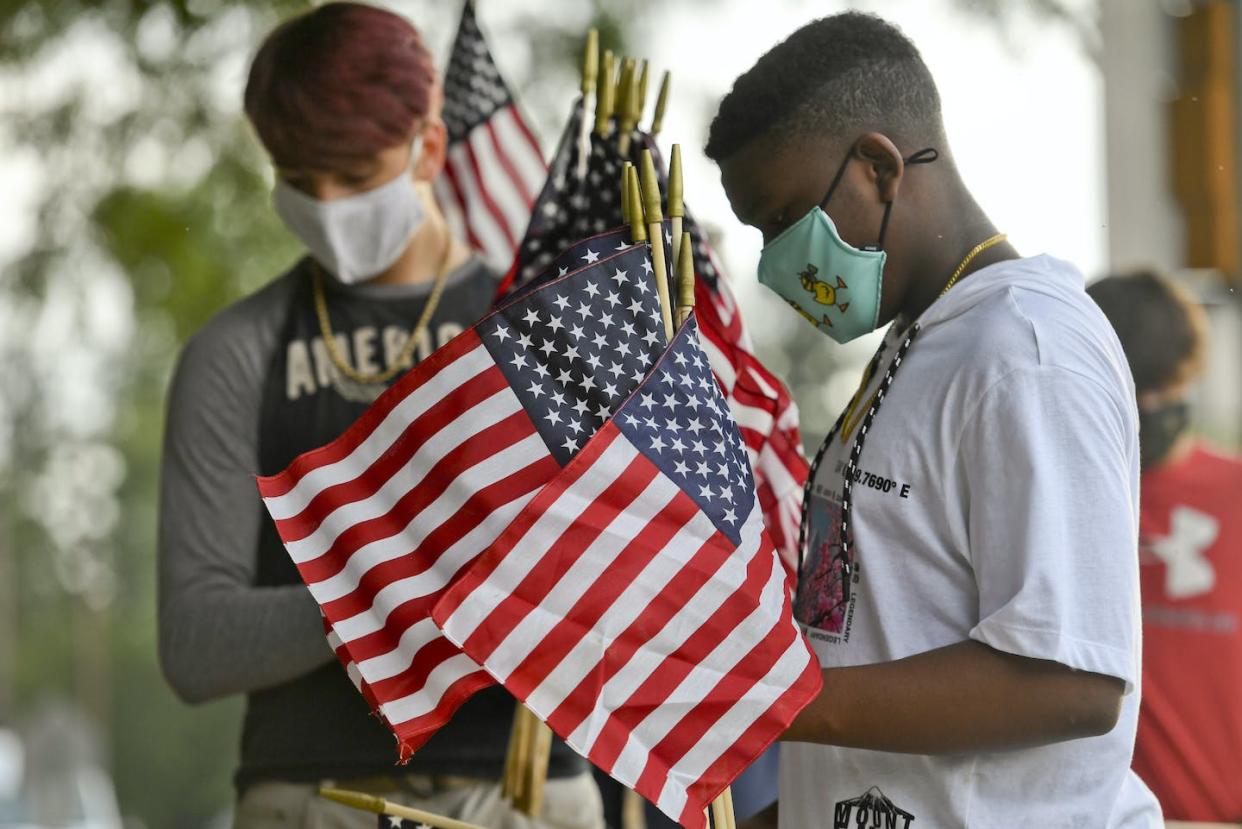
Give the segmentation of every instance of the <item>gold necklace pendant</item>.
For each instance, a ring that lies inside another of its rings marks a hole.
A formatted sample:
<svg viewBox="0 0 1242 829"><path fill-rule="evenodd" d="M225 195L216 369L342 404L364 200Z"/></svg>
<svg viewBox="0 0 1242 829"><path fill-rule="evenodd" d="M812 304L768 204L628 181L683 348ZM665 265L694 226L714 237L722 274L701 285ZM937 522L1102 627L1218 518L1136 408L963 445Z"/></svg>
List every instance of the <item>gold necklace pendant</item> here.
<svg viewBox="0 0 1242 829"><path fill-rule="evenodd" d="M439 304L446 282L448 271L447 266L452 249L452 237L446 237L445 251L440 260L434 285L418 321L396 360L383 371L375 373L360 372L350 365L338 347L331 326L323 284L322 268L312 259L312 280L314 303L319 326L326 350L332 362L341 375L356 384L367 385L387 383L399 373L412 367L415 350Z"/></svg>

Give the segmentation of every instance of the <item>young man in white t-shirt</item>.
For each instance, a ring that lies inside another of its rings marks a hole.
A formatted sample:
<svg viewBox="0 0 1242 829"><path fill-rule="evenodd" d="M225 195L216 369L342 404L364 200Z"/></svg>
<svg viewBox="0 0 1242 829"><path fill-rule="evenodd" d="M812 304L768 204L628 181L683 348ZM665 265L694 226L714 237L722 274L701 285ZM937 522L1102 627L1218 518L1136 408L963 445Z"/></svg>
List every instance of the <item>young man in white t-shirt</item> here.
<svg viewBox="0 0 1242 829"><path fill-rule="evenodd" d="M1139 700L1140 637L1137 571L1138 446L1133 384L1119 343L1071 264L1046 256L1019 258L964 187L945 139L936 87L916 48L896 28L873 16L849 12L810 23L761 58L722 102L707 142L737 217L765 234L759 278L826 334L842 342L892 323L853 400L816 458L808 493L795 612L823 664L824 690L783 736L780 827L1147 827L1161 823L1156 801L1129 769Z"/></svg>

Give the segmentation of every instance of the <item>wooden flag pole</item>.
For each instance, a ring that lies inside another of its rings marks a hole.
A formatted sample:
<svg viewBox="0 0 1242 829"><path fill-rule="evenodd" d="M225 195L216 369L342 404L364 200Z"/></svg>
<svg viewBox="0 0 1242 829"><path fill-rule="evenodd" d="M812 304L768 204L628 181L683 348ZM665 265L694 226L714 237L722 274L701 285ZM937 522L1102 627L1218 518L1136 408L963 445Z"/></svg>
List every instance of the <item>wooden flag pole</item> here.
<svg viewBox="0 0 1242 829"><path fill-rule="evenodd" d="M670 72L666 70L663 75L660 89L657 100L653 119L650 132L653 137L659 134L662 129L665 112L669 95L669 89L671 81L671 76Z"/></svg>
<svg viewBox="0 0 1242 829"><path fill-rule="evenodd" d="M591 125L590 116L597 83L599 65L598 30L593 27L588 30L583 59L581 89L583 104L579 138L579 154L576 177L580 180L585 177L589 158Z"/></svg>
<svg viewBox="0 0 1242 829"><path fill-rule="evenodd" d="M357 792L327 787L321 787L318 791L319 796L353 808L378 814L399 817L437 829L484 829L484 827L394 803L379 797Z"/></svg>
<svg viewBox="0 0 1242 829"><path fill-rule="evenodd" d="M677 292L676 313L677 327L682 326L693 311L695 302L695 276L693 266L693 258L689 231L684 231L678 246L680 250L676 267L677 277L676 288Z"/></svg>
<svg viewBox="0 0 1242 829"><path fill-rule="evenodd" d="M671 245L673 262L680 264L679 251L682 239L684 208L681 153L680 144L674 143L671 148L671 154L668 175L668 191L667 195L668 213L670 219L672 241Z"/></svg>
<svg viewBox="0 0 1242 829"><path fill-rule="evenodd" d="M731 787L726 787L711 803L706 811L711 820L712 829L736 829L736 822L731 793Z"/></svg>
<svg viewBox="0 0 1242 829"><path fill-rule="evenodd" d="M544 796L544 790L548 772L552 739L552 730L532 713L531 718L532 722L531 737L529 741L530 751L529 773L522 810L528 815L533 817L539 814L542 808Z"/></svg>
<svg viewBox="0 0 1242 829"><path fill-rule="evenodd" d="M597 135L604 136L608 134L614 103L613 99L614 85L614 60L612 50L604 50L600 62L597 83L595 131Z"/></svg>
<svg viewBox="0 0 1242 829"><path fill-rule="evenodd" d="M666 342L671 341L673 334L673 322L671 308L669 281L669 271L665 259L662 205L652 155L649 149L644 149L642 156L641 178L642 206L650 243L652 260L661 306L661 314L666 334Z"/></svg>
<svg viewBox="0 0 1242 829"><path fill-rule="evenodd" d="M517 796L520 785L519 781L523 764L526 720L524 707L519 705L515 710L502 778L502 797L513 802Z"/></svg>

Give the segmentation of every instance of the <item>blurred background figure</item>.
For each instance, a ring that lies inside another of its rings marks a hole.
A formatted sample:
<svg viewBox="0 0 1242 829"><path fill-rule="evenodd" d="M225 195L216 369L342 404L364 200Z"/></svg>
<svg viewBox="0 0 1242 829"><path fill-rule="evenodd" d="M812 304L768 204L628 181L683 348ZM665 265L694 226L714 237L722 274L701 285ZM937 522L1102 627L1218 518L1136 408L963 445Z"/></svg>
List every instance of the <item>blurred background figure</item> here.
<svg viewBox="0 0 1242 829"><path fill-rule="evenodd" d="M1242 818L1242 702L1237 690L1242 679L1242 519L1242 457L1210 447L1190 431L1193 387L1202 377L1208 341L1207 315L1192 295L1170 279L1148 271L1103 278L1088 289L1115 327L1134 375L1139 413L1142 470L1140 540L1144 656L1142 705L1133 766L1158 797L1169 820L1236 821Z"/></svg>

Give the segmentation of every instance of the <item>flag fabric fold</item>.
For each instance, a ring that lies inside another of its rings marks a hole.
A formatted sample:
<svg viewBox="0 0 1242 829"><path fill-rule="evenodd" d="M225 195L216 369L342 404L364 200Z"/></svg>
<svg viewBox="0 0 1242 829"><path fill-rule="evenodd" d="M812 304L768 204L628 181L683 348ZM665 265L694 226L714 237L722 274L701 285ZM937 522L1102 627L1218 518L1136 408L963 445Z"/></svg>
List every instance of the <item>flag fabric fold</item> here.
<svg viewBox="0 0 1242 829"><path fill-rule="evenodd" d="M646 247L628 247L560 277L500 308L438 350L395 383L336 441L296 458L286 471L258 480L260 492L288 552L324 613L334 651L361 691L397 736L403 758L409 756L475 691L493 683L482 669L440 634L429 614L436 600L507 527L527 501L552 478L643 379L663 349L659 306Z"/></svg>
<svg viewBox="0 0 1242 829"><path fill-rule="evenodd" d="M442 631L583 755L687 827L704 827L703 807L774 740L821 688L818 663L793 620L788 575L764 526L748 455L704 354L693 319L681 328L653 371L560 473L527 504L485 554L437 601L432 614Z"/></svg>

